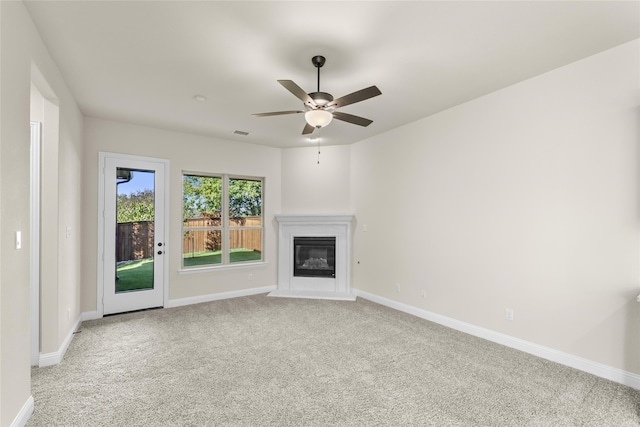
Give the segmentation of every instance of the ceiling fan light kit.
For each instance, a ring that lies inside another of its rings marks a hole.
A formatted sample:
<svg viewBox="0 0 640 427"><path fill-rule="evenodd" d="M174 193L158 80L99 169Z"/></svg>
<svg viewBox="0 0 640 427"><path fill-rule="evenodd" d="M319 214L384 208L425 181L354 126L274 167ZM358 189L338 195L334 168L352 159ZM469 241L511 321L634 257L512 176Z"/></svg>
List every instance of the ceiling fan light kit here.
<svg viewBox="0 0 640 427"><path fill-rule="evenodd" d="M320 109L316 109L314 110L310 110L305 113L305 119L307 123L316 128L326 127L333 119L333 115L328 111Z"/></svg>
<svg viewBox="0 0 640 427"><path fill-rule="evenodd" d="M371 86L336 99L329 93L320 91L320 68L325 64L326 60L322 55L316 55L311 59L312 63L317 69L317 92L307 93L294 82L290 80L277 80L281 85L304 103L305 110L293 110L253 114L257 117L263 117L279 115L305 113L306 124L302 132L303 136L312 133L315 129L319 129L330 124L333 118L350 123L362 126L367 126L372 123L372 120L349 114L334 111L338 108L365 100L380 95L381 91L375 86Z"/></svg>

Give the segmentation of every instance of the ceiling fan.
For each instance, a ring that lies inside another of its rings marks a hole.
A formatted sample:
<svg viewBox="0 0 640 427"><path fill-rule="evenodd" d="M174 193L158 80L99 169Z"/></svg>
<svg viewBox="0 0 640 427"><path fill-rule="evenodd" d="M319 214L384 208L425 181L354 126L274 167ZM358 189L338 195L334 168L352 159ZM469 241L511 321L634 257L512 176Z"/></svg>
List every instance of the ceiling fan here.
<svg viewBox="0 0 640 427"><path fill-rule="evenodd" d="M294 110L252 114L257 117L304 113L307 122L302 132L303 135L310 134L316 129L327 126L331 122L333 118L350 123L366 127L373 122L372 120L342 112L334 111L338 108L365 100L380 95L381 91L375 86L371 86L344 96L334 100L333 96L328 93L320 91L320 68L324 65L326 61L325 57L318 55L311 59L312 63L317 69L317 92L307 93L294 82L290 80L278 80L279 83L304 103L305 110Z"/></svg>

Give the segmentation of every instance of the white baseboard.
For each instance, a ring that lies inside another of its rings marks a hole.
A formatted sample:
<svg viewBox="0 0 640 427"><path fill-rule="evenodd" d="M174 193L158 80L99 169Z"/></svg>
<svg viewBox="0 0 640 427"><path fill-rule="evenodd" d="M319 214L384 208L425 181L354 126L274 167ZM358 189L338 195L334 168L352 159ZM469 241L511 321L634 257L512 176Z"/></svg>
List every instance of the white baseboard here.
<svg viewBox="0 0 640 427"><path fill-rule="evenodd" d="M34 400L33 396L29 396L29 397L10 425L10 427L25 427L34 410Z"/></svg>
<svg viewBox="0 0 640 427"><path fill-rule="evenodd" d="M201 303L225 299L268 293L276 289L276 285L263 287L246 289L236 291L224 292L193 297L182 298L178 299L170 300L165 304L165 308L169 308L182 306Z"/></svg>
<svg viewBox="0 0 640 427"><path fill-rule="evenodd" d="M481 338L509 347L570 367L640 390L640 375L609 366L550 348L464 322L438 314L357 289L352 290L357 296L371 301L439 324Z"/></svg>
<svg viewBox="0 0 640 427"><path fill-rule="evenodd" d="M81 313L81 319L83 322L89 320L94 320L99 318L98 315L97 311L88 311L90 312L85 312Z"/></svg>
<svg viewBox="0 0 640 427"><path fill-rule="evenodd" d="M349 301L356 301L356 295L352 293L340 292L312 291L302 291L280 290L276 289L268 294L269 297L299 298L318 299Z"/></svg>
<svg viewBox="0 0 640 427"><path fill-rule="evenodd" d="M71 329L60 347L57 352L47 353L41 353L39 359L39 367L51 366L54 365L59 364L62 360L72 340L75 333L79 327L83 320L83 314L81 314L76 321L74 325Z"/></svg>

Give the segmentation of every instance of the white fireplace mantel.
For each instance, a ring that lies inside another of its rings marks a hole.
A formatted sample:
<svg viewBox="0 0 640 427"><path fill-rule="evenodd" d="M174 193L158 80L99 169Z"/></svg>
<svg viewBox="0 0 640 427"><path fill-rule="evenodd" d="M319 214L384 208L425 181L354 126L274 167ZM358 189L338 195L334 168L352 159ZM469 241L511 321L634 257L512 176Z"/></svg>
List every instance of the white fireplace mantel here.
<svg viewBox="0 0 640 427"><path fill-rule="evenodd" d="M351 267L351 229L354 215L275 215L279 224L278 251L278 282L277 289L271 292L268 296L345 300L355 301L356 297L351 291L350 285ZM296 277L293 273L293 237L304 237L336 237L336 253L335 278L323 277Z"/></svg>

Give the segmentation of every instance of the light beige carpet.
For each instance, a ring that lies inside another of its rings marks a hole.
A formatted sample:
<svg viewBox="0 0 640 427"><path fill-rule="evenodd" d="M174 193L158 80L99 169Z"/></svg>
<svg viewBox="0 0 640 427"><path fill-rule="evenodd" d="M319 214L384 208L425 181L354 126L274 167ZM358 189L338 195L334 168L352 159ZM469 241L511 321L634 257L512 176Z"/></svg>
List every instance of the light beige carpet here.
<svg viewBox="0 0 640 427"><path fill-rule="evenodd" d="M640 426L640 392L603 379L488 342L364 300L353 302L271 298L259 295L177 308L131 313L83 323L60 365L32 370L35 411L27 426L467 426Z"/></svg>

